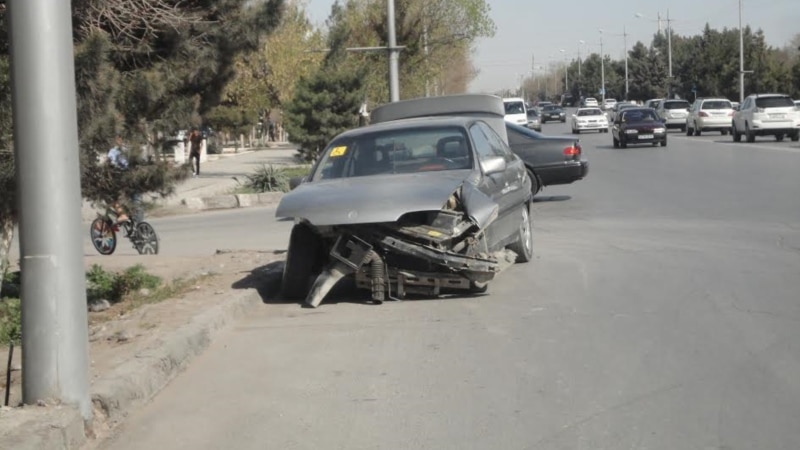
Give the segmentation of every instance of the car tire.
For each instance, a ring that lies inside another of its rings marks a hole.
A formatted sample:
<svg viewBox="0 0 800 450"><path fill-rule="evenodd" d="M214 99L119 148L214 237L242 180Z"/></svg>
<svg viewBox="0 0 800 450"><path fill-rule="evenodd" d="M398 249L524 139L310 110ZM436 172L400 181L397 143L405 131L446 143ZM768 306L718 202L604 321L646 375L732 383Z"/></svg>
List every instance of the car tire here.
<svg viewBox="0 0 800 450"><path fill-rule="evenodd" d="M794 133L790 135L790 137L791 141L796 142L800 140L800 132L794 132Z"/></svg>
<svg viewBox="0 0 800 450"><path fill-rule="evenodd" d="M312 285L311 277L322 271L320 257L322 246L321 239L306 224L297 224L292 229L282 277L281 291L284 298L292 300L301 300L306 298Z"/></svg>
<svg viewBox="0 0 800 450"><path fill-rule="evenodd" d="M722 136L724 136L728 134L728 130L724 129L722 130L720 130Z"/></svg>
<svg viewBox="0 0 800 450"><path fill-rule="evenodd" d="M784 140L784 135L782 134L776 134L775 136L775 140L778 142L780 142Z"/></svg>
<svg viewBox="0 0 800 450"><path fill-rule="evenodd" d="M531 195L534 196L541 190L541 183L539 179L536 175L532 170L528 169L527 172L529 177L531 181Z"/></svg>
<svg viewBox="0 0 800 450"><path fill-rule="evenodd" d="M745 134L746 140L749 144L755 142L755 134L750 130L749 125L748 123L745 123Z"/></svg>
<svg viewBox="0 0 800 450"><path fill-rule="evenodd" d="M667 141L666 139L662 141L661 141L660 145L662 146L660 147L666 147L667 145Z"/></svg>
<svg viewBox="0 0 800 450"><path fill-rule="evenodd" d="M507 247L517 254L516 263L525 263L530 261L533 257L533 233L529 209L530 211L530 205L526 203L521 210L522 212L522 219L517 232L517 240Z"/></svg>
<svg viewBox="0 0 800 450"><path fill-rule="evenodd" d="M736 142L741 142L741 135L738 131L735 126L735 123L732 123L731 132L733 141Z"/></svg>
<svg viewBox="0 0 800 450"><path fill-rule="evenodd" d="M617 138L613 138L613 147L615 148L619 148L619 140Z"/></svg>

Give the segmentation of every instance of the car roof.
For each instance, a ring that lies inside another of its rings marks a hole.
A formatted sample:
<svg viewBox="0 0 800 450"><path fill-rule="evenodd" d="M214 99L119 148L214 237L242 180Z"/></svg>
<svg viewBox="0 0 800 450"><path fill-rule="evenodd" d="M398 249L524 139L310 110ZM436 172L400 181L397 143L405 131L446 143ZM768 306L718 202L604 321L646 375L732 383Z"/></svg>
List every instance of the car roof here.
<svg viewBox="0 0 800 450"><path fill-rule="evenodd" d="M392 120L352 129L339 134L337 137L350 137L375 132L398 129L450 127L463 127L465 128L476 121L480 121L480 117L458 116L430 116L424 117Z"/></svg>
<svg viewBox="0 0 800 450"><path fill-rule="evenodd" d="M777 93L768 93L764 94L752 94L748 97L760 98L769 97L790 97L789 95Z"/></svg>

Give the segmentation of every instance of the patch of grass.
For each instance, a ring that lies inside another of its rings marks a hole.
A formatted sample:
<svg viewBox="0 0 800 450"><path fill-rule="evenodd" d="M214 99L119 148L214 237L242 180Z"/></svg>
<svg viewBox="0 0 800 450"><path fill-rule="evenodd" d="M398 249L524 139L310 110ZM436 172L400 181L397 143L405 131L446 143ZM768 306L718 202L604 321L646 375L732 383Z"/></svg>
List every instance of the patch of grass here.
<svg viewBox="0 0 800 450"><path fill-rule="evenodd" d="M0 301L0 345L19 344L21 341L21 303L19 299L15 298L2 298Z"/></svg>
<svg viewBox="0 0 800 450"><path fill-rule="evenodd" d="M111 303L118 303L131 293L143 288L152 290L158 288L162 282L160 278L154 275L147 273L142 265L137 265L130 267L124 271L117 273L105 271L101 266L94 264L86 274L87 290L87 302L91 303L103 299L107 300Z"/></svg>
<svg viewBox="0 0 800 450"><path fill-rule="evenodd" d="M213 277L213 274L203 274L189 279L177 278L170 283L164 284L155 289L146 296L140 295L137 291L130 294L121 305L122 309L121 313L127 313L143 305L157 303L173 298L179 297L195 289L197 284Z"/></svg>

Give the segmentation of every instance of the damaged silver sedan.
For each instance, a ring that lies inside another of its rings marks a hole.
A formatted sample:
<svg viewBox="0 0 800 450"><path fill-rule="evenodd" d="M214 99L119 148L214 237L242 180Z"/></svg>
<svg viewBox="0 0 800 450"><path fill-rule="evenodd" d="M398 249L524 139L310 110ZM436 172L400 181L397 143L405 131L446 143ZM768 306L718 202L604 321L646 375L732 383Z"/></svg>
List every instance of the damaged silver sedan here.
<svg viewBox="0 0 800 450"><path fill-rule="evenodd" d="M514 261L527 263L532 257L532 229L530 215L531 183L524 165L492 127L476 117L430 117L390 121L345 132L331 141L304 182L282 198L275 216L294 219L283 276L282 290L285 297L304 301L315 308L335 284L345 276L354 276L357 287L371 290L372 300L401 299L409 294L431 296L454 292L484 292L495 275Z"/></svg>

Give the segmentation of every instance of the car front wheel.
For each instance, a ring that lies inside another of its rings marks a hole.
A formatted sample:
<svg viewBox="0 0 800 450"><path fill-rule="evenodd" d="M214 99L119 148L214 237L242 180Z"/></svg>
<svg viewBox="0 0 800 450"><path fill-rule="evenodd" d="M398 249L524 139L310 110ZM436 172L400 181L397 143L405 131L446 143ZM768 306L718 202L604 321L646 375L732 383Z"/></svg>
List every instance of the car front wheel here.
<svg viewBox="0 0 800 450"><path fill-rule="evenodd" d="M310 291L312 282L311 277L318 274L321 270L321 262L319 257L322 247L320 237L316 234L305 224L297 224L292 229L282 277L281 291L285 298L293 300L305 299Z"/></svg>

